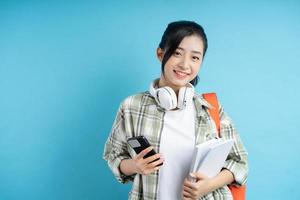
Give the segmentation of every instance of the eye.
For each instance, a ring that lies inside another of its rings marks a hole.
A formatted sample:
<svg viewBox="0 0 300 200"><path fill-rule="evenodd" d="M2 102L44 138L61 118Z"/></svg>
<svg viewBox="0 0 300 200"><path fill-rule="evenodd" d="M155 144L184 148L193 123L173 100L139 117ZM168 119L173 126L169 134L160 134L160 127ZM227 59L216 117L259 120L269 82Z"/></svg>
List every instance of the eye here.
<svg viewBox="0 0 300 200"><path fill-rule="evenodd" d="M201 60L200 59L200 58L196 56L194 56L191 58L195 61Z"/></svg>
<svg viewBox="0 0 300 200"><path fill-rule="evenodd" d="M181 52L177 51L175 51L174 54L176 56L181 56Z"/></svg>

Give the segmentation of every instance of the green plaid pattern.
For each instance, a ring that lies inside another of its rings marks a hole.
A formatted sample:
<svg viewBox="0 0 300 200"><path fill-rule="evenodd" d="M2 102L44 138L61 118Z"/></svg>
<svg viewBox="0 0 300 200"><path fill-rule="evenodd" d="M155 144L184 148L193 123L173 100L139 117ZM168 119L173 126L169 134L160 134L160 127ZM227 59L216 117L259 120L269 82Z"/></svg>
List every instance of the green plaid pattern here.
<svg viewBox="0 0 300 200"><path fill-rule="evenodd" d="M149 92L144 92L128 97L122 102L113 125L111 133L106 142L104 150L103 157L107 162L113 173L119 182L124 183L133 181L132 191L129 194L129 199L134 200L153 200L157 199L157 195L159 171L153 173L146 176L138 174L127 176L121 173L119 169L120 162L124 159L129 159L136 154L128 145L126 141L130 137L142 135L146 137L154 148L156 152L159 152L161 133L163 128L165 111L156 102ZM224 167L233 173L235 180L233 184L238 185L245 184L247 177L248 171L247 152L231 120L224 111L221 105L219 111L220 112L221 134L222 138L227 139L231 138L235 141L234 146L227 159ZM201 95L194 96L194 102L196 110L195 127L195 132L196 144L199 144L218 136L217 130L214 122L208 113L208 108L211 108L211 105L203 99ZM226 185L200 198L202 200L225 200L232 199L231 193Z"/></svg>

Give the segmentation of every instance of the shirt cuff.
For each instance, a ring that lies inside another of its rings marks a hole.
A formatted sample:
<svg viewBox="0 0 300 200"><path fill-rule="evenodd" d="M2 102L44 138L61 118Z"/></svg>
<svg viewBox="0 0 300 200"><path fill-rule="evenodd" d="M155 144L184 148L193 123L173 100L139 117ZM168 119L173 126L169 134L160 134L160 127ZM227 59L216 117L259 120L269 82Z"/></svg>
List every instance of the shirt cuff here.
<svg viewBox="0 0 300 200"><path fill-rule="evenodd" d="M245 184L246 183L248 171L247 166L244 162L238 162L231 159L226 161L223 167L224 168L228 170L233 174L234 178L234 182L229 185L241 186Z"/></svg>
<svg viewBox="0 0 300 200"><path fill-rule="evenodd" d="M108 155L106 155L105 154L104 159L108 161L108 164L117 180L121 183L126 183L131 182L134 180L135 174L128 176L122 173L120 169L120 164L122 160L127 159L131 159L131 157L123 155L118 157L116 152L112 152Z"/></svg>

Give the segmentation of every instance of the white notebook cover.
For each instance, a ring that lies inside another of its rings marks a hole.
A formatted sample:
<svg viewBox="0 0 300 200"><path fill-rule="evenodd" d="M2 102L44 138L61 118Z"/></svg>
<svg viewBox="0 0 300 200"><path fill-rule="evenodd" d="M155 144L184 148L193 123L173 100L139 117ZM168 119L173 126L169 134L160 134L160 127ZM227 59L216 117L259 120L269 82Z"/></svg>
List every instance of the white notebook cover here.
<svg viewBox="0 0 300 200"><path fill-rule="evenodd" d="M197 172L195 171L202 173L208 177L211 178L217 175L220 171L224 165L224 164L229 153L232 148L234 142L231 139L227 140L217 139L213 139L196 146L194 159L191 166L190 172Z"/></svg>

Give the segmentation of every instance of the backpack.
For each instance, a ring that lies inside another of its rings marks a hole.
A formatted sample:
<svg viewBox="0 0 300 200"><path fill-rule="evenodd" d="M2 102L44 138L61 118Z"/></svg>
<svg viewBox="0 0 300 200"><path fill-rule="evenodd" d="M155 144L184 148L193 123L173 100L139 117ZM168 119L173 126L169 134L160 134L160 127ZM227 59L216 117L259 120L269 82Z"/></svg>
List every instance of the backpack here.
<svg viewBox="0 0 300 200"><path fill-rule="evenodd" d="M211 117L215 123L218 131L219 136L220 138L220 125L219 110L219 106L216 94L214 93L207 93L202 95L205 100L211 104L214 108L208 110ZM245 200L246 196L246 187L245 185L241 186L228 185L229 188L232 194L234 200Z"/></svg>

